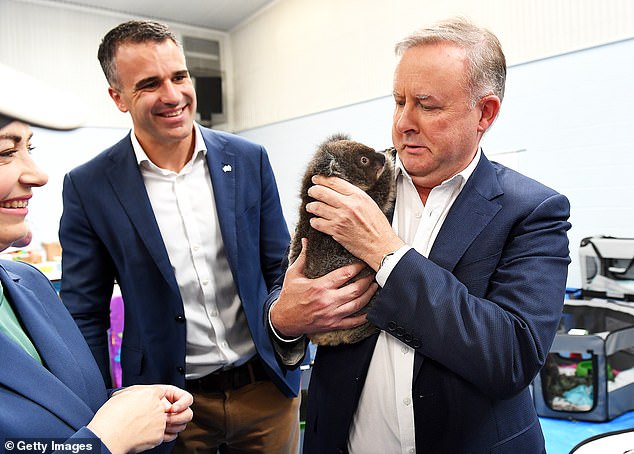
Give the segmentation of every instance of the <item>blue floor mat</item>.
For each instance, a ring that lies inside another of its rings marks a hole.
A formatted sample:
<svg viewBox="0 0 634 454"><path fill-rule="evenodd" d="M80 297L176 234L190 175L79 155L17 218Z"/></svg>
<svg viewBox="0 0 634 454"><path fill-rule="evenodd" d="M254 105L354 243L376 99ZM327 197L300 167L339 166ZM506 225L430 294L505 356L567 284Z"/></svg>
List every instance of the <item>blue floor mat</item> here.
<svg viewBox="0 0 634 454"><path fill-rule="evenodd" d="M618 430L634 428L634 410L617 417L610 421L602 422L570 421L572 420L549 418L540 418L540 422L545 436L547 454L568 454L578 443L591 437L597 435Z"/></svg>

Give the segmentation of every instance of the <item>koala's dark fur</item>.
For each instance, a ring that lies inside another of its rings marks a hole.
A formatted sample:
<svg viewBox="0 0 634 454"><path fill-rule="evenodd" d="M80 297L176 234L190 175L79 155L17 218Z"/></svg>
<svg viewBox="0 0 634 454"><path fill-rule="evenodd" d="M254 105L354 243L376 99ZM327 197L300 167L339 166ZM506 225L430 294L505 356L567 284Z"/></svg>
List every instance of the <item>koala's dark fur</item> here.
<svg viewBox="0 0 634 454"><path fill-rule="evenodd" d="M304 273L308 278L317 278L345 265L360 261L330 236L311 228L309 220L313 216L305 210L306 204L314 200L306 193L313 184L310 179L315 175L337 176L363 189L377 204L384 214L388 213L393 205L395 194L393 158L389 152L378 152L363 144L351 140L347 135L337 134L332 136L320 145L312 159L308 165L302 181L299 218L290 248L289 263L293 262L301 252L301 239L305 236L308 240ZM377 328L367 322L361 326L351 329L333 331L311 336L311 341L318 345L337 345L343 343L355 343L376 332ZM356 278L358 278L374 272L369 267ZM361 311L367 312L369 305Z"/></svg>

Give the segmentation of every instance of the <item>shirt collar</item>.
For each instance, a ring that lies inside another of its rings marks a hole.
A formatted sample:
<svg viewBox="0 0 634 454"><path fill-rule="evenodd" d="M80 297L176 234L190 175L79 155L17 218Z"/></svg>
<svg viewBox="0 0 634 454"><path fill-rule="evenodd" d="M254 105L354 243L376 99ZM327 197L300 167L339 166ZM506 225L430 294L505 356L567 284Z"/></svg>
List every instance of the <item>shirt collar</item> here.
<svg viewBox="0 0 634 454"><path fill-rule="evenodd" d="M144 163L151 168L162 170L151 161L142 147L135 135L134 128L131 129L131 139L132 145L136 158L138 164L141 165ZM207 154L207 150L206 145L201 133L200 126L194 122L194 127L195 141L194 152L191 161L192 163L200 153Z"/></svg>

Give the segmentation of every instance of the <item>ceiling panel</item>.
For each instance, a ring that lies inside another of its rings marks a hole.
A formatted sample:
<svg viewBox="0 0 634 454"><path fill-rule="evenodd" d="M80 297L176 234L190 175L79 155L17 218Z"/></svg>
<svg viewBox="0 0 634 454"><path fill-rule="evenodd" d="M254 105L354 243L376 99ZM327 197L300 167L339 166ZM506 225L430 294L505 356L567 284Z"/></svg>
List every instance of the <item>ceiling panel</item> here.
<svg viewBox="0 0 634 454"><path fill-rule="evenodd" d="M62 3L82 6L150 18L158 20L181 23L221 31L228 31L267 5L275 0L188 0L168 1L146 0L51 0L51 3Z"/></svg>

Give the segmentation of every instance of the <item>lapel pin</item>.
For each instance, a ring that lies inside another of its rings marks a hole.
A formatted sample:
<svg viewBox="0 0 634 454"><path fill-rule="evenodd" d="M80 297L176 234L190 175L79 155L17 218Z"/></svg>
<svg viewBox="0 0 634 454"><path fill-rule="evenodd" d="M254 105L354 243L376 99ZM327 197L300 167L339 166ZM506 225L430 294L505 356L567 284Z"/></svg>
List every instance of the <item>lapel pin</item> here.
<svg viewBox="0 0 634 454"><path fill-rule="evenodd" d="M232 166L228 164L224 164L222 168L223 172L227 173L232 171Z"/></svg>

